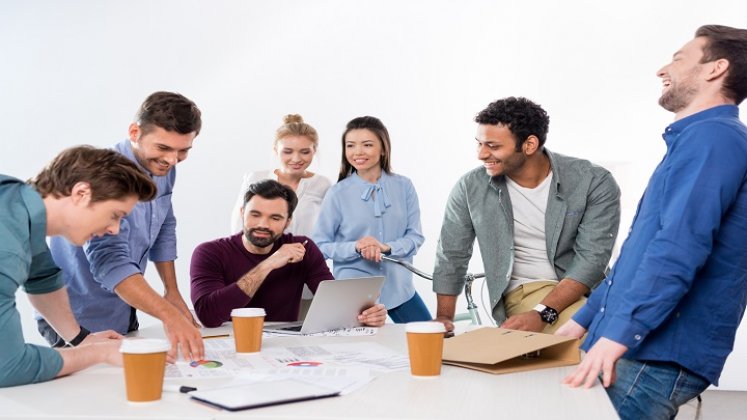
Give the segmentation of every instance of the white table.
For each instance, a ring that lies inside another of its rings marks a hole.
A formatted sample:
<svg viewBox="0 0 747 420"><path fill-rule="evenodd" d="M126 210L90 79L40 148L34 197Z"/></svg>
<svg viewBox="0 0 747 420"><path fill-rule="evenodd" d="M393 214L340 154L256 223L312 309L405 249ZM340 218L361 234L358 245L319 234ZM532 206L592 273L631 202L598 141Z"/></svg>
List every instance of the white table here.
<svg viewBox="0 0 747 420"><path fill-rule="evenodd" d="M164 392L162 401L137 405L126 402L122 368L98 366L67 377L39 384L0 389L0 418L29 419L134 419L147 418L170 419L224 419L247 418L282 419L298 418L313 419L479 419L494 418L519 419L616 419L615 412L603 388L598 385L589 390L569 388L559 383L574 367L555 368L502 375L494 375L451 366L443 366L442 375L435 379L415 379L408 372L376 373L376 379L363 388L345 396L230 413L192 402L186 394ZM355 341L377 342L397 351L406 353L406 342L403 326L387 324L375 336L361 337L271 337L264 340L263 347L336 343ZM200 379L188 379L179 384L201 387L219 385L228 379ZM160 328L148 327L136 335L154 337L164 335ZM213 329L204 334L226 331Z"/></svg>

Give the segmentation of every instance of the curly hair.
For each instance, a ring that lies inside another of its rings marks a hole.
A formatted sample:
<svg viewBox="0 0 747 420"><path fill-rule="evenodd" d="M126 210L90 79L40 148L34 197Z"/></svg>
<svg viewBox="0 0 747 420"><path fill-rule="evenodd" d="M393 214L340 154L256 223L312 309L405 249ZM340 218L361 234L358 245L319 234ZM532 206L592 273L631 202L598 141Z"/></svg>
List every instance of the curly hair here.
<svg viewBox="0 0 747 420"><path fill-rule="evenodd" d="M536 136L539 140L540 146L544 145L549 128L549 117L545 110L535 103L523 97L508 97L491 103L483 110L476 115L475 120L478 124L491 125L503 125L510 129L516 140L516 150L519 151L527 138L532 135Z"/></svg>

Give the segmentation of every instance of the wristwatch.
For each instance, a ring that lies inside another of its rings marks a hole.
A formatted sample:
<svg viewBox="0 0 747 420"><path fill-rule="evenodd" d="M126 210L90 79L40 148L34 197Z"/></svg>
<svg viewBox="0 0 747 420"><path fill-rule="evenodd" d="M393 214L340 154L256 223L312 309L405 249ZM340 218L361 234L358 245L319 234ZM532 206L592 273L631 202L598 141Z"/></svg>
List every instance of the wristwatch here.
<svg viewBox="0 0 747 420"><path fill-rule="evenodd" d="M553 325L557 321L558 317L558 313L555 309L542 304L538 304L532 309L539 313L542 320L546 323Z"/></svg>
<svg viewBox="0 0 747 420"><path fill-rule="evenodd" d="M79 334L68 342L68 346L70 347L74 347L79 345L90 333L91 332L82 326L80 326L80 330Z"/></svg>

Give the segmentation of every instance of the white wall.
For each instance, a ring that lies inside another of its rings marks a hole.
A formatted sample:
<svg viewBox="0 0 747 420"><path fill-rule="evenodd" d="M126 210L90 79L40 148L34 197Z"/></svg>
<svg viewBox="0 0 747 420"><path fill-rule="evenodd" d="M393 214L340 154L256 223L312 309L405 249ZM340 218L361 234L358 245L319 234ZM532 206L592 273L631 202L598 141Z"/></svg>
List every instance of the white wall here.
<svg viewBox="0 0 747 420"><path fill-rule="evenodd" d="M177 266L181 288L188 296L188 264L192 249L201 242L228 234L228 215L244 171L272 167L271 138L285 113L301 113L321 134L321 148L313 169L333 179L339 164L339 137L347 120L365 114L378 116L387 124L393 139L393 169L412 178L419 192L426 242L415 260L418 266L431 269L445 198L458 176L475 166L473 116L492 100L509 95L524 95L542 104L552 117L548 148L610 165L623 190L624 212L621 232L625 233L647 178L665 150L659 134L673 116L656 106L661 84L654 74L702 23L717 23L744 27L747 5L741 0L629 2L567 1L309 1L274 0L270 1L35 1L5 0L0 3L0 115L4 133L0 145L0 172L23 178L32 176L63 147L85 143L104 147L122 139L137 107L152 90L176 90L195 100L204 112L204 128L188 160L180 165L174 202L178 217L179 255ZM747 332L742 331L722 380L722 388L747 389ZM436 303L424 281L419 289L433 311ZM27 300L19 295L19 307L27 321L31 318ZM31 322L24 326L29 340L39 341Z"/></svg>

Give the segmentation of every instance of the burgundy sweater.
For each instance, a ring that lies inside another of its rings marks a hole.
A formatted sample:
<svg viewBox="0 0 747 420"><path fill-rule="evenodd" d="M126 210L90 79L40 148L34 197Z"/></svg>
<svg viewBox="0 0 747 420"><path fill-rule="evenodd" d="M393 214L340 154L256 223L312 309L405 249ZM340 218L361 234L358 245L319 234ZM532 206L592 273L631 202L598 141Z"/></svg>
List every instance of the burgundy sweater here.
<svg viewBox="0 0 747 420"><path fill-rule="evenodd" d="M246 250L242 242L242 233L200 244L193 252L190 269L191 285L191 299L198 317L205 327L216 327L229 320L232 309L246 307L264 308L266 312L266 321L294 321L298 319L302 290L305 283L314 293L321 281L333 279L322 254L314 242L304 236L282 235L274 245L270 253L262 255L253 254ZM268 275L253 297L247 296L236 284L237 280L267 258L285 243L303 243L307 238L306 252L302 262L288 264L281 268L274 270Z"/></svg>

